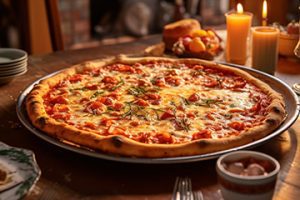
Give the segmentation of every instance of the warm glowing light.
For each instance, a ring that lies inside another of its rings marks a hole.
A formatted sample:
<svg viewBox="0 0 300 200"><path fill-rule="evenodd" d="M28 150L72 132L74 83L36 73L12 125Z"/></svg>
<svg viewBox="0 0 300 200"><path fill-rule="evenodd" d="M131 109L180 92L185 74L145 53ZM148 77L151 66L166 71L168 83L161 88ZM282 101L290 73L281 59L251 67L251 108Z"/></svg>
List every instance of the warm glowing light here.
<svg viewBox="0 0 300 200"><path fill-rule="evenodd" d="M243 12L243 7L241 3L238 3L237 6L237 13L242 14Z"/></svg>
<svg viewBox="0 0 300 200"><path fill-rule="evenodd" d="M263 4L262 17L263 18L267 18L267 2L268 1L264 0Z"/></svg>

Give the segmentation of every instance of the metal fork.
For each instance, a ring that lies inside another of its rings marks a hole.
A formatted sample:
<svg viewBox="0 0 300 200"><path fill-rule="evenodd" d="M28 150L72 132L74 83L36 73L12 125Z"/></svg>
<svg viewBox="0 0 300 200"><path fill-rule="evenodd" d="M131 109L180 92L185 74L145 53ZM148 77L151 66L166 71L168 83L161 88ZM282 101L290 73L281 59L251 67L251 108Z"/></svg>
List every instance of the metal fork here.
<svg viewBox="0 0 300 200"><path fill-rule="evenodd" d="M201 190L198 191L193 193L194 199L195 200L204 200L203 194L202 194Z"/></svg>
<svg viewBox="0 0 300 200"><path fill-rule="evenodd" d="M172 200L194 200L193 192L192 191L192 186L191 179L187 177L181 178L182 177L177 177L175 183L173 191Z"/></svg>

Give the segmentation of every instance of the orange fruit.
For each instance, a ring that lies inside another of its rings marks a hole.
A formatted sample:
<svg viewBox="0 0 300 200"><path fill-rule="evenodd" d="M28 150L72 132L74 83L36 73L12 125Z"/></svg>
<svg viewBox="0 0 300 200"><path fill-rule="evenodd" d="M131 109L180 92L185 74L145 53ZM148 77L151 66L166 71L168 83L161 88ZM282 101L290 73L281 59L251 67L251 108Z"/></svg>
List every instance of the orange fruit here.
<svg viewBox="0 0 300 200"><path fill-rule="evenodd" d="M201 29L193 31L192 36L193 37L198 37L207 36L207 32L205 30Z"/></svg>
<svg viewBox="0 0 300 200"><path fill-rule="evenodd" d="M209 30L207 31L207 35L211 37L215 37L215 33L213 31Z"/></svg>
<svg viewBox="0 0 300 200"><path fill-rule="evenodd" d="M206 49L205 45L201 40L199 37L195 37L189 44L189 48L191 52L197 53L202 51L206 51Z"/></svg>

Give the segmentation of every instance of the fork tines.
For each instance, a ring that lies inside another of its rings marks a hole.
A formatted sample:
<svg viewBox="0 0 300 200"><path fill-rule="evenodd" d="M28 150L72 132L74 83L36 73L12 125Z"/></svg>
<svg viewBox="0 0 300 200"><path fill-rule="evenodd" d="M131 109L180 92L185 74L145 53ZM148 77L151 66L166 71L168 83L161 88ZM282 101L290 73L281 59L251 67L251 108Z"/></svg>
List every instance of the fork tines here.
<svg viewBox="0 0 300 200"><path fill-rule="evenodd" d="M192 189L192 186L191 179L187 177L181 178L183 177L177 177L175 183L174 189L173 191L172 200L194 200Z"/></svg>

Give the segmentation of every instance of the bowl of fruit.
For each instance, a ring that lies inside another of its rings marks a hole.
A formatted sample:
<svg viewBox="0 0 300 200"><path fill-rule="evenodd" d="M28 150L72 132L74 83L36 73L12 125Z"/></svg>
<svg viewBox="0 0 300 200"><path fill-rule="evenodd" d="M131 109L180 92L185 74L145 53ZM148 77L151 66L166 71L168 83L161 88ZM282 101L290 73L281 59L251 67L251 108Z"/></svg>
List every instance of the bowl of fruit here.
<svg viewBox="0 0 300 200"><path fill-rule="evenodd" d="M296 46L298 42L299 38L299 30L300 26L298 22L292 21L286 27L282 27L280 28L279 43L279 54L283 56L290 57L294 57L294 49Z"/></svg>
<svg viewBox="0 0 300 200"><path fill-rule="evenodd" d="M222 40L213 29L203 29L198 21L194 19L184 19L164 26L162 41L161 43L148 47L145 51L145 55L160 56L162 55L173 56L188 58L197 58L209 60L213 60L215 56L219 55L223 49L221 45Z"/></svg>
<svg viewBox="0 0 300 200"><path fill-rule="evenodd" d="M219 54L222 50L222 48L220 44L221 40L215 32L214 30L210 29L199 29L194 31L189 35L188 35L178 38L178 40L174 43L172 48L172 52L179 57L190 57L201 58L209 60L213 60L213 58Z"/></svg>

